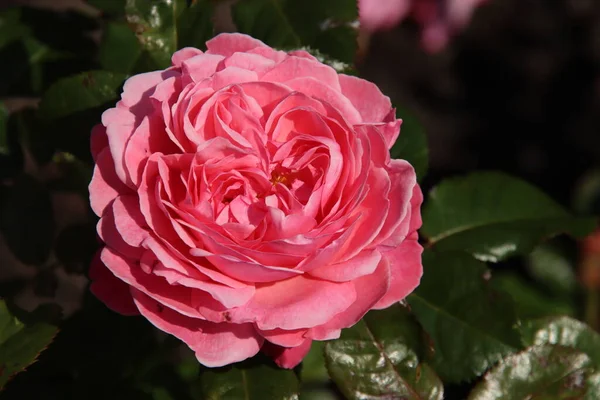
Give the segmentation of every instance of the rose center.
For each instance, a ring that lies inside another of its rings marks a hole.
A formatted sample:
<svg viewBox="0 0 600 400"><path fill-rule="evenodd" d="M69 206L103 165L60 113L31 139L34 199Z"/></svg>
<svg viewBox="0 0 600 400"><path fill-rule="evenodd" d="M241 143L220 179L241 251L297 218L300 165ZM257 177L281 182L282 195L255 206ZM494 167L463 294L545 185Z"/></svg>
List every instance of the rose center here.
<svg viewBox="0 0 600 400"><path fill-rule="evenodd" d="M271 171L271 177L270 181L273 186L280 184L290 187L296 178L295 175L295 171L283 167L279 167Z"/></svg>

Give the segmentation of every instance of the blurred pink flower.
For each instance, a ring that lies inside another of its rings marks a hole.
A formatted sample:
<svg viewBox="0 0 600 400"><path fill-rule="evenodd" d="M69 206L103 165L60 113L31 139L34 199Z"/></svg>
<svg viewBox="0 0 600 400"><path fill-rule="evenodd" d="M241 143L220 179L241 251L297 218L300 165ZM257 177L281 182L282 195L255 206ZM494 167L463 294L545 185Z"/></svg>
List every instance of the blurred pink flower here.
<svg viewBox="0 0 600 400"><path fill-rule="evenodd" d="M411 17L418 23L422 31L422 42L426 51L433 52L441 50L447 43L451 36L468 24L475 8L488 0L358 0L361 26L368 32L390 29L402 22L406 18Z"/></svg>

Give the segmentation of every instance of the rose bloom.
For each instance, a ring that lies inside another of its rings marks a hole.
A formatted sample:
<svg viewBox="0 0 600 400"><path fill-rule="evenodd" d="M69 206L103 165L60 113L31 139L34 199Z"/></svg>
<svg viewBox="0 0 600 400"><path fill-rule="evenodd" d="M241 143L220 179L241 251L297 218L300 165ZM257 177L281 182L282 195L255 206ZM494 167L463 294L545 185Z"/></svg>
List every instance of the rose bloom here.
<svg viewBox="0 0 600 400"><path fill-rule="evenodd" d="M418 285L422 273L421 248L417 241L422 197L412 166L404 160L390 159L389 150L399 134L400 124L389 101L372 82L339 73L304 51L281 52L243 34L221 34L208 42L206 52L187 47L173 54L171 68L130 77L125 83L120 101L102 115L102 123L92 130L92 151L96 164L89 190L92 209L100 218L97 231L104 244L90 271L93 293L115 311L128 315L141 314L161 330L175 336L192 348L201 364L221 367L253 356L262 349L284 368L297 366L309 349L312 341L338 338L342 329L353 325L370 309L383 309L404 298Z"/></svg>
<svg viewBox="0 0 600 400"><path fill-rule="evenodd" d="M438 51L445 47L451 36L467 25L475 9L488 0L358 0L361 26L368 32L391 29L410 16L421 26L423 47L430 52Z"/></svg>

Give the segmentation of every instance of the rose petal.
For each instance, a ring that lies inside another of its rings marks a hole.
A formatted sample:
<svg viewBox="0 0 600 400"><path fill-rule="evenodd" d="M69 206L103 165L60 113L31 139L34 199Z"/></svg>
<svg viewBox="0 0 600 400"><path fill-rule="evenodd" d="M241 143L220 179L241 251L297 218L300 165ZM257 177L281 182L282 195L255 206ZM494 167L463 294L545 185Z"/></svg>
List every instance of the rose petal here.
<svg viewBox="0 0 600 400"><path fill-rule="evenodd" d="M108 307L115 312L125 315L139 315L139 311L135 305L130 290L130 286L118 278L109 270L105 266L100 259L100 253L99 251L91 263L89 271L89 277L91 281L90 289L93 294Z"/></svg>
<svg viewBox="0 0 600 400"><path fill-rule="evenodd" d="M357 294L356 301L349 308L333 317L330 321L320 326L311 328L306 336L317 340L328 340L337 337L340 329L352 326L356 323L390 290L391 276L390 265L388 259L382 258L376 270L372 274L363 276L353 281Z"/></svg>
<svg viewBox="0 0 600 400"><path fill-rule="evenodd" d="M303 77L308 77L313 78L337 91L341 91L340 85L337 72L331 67L310 58L290 56L267 72L261 78L261 80L271 82L280 82L285 83L293 79Z"/></svg>
<svg viewBox="0 0 600 400"><path fill-rule="evenodd" d="M342 282L354 280L368 274L372 274L377 267L381 259L381 253L377 250L365 250L349 260L340 263L322 266L314 269L309 272L309 275L319 278L337 282Z"/></svg>
<svg viewBox="0 0 600 400"><path fill-rule="evenodd" d="M214 323L186 317L172 310L163 307L157 302L141 291L134 289L132 291L135 303L141 314L159 329L176 337L188 345L194 352L199 362L208 367L218 367L245 360L257 354L264 341L257 333L251 324L238 324Z"/></svg>
<svg viewBox="0 0 600 400"><path fill-rule="evenodd" d="M88 188L90 195L90 204L92 209L97 216L102 216L107 206L118 196L122 194L132 193L130 189L118 178L115 172L114 163L109 148L105 148L98 156L91 181Z"/></svg>
<svg viewBox="0 0 600 400"><path fill-rule="evenodd" d="M237 52L245 52L258 47L270 48L262 42L247 35L238 33L224 33L214 37L210 40L206 42L207 49L208 49L207 53L212 54L218 54L227 57L232 55Z"/></svg>
<svg viewBox="0 0 600 400"><path fill-rule="evenodd" d="M179 50L174 53L171 59L172 65L180 68L183 62L193 57L204 53L200 50L192 47L186 47Z"/></svg>
<svg viewBox="0 0 600 400"><path fill-rule="evenodd" d="M418 285L423 272L421 256L423 249L421 245L415 240L407 240L396 248L387 252L383 253L383 257L389 261L391 277L390 287L387 293L374 305L373 309L383 309L403 299L415 289Z"/></svg>
<svg viewBox="0 0 600 400"><path fill-rule="evenodd" d="M323 324L328 321L335 315L347 309L356 300L356 292L353 284L349 282L335 283L302 276L292 278L267 284L257 284L255 296L245 306L233 309L230 313L231 320L235 322L256 322L257 327L262 330L269 330L278 328L288 330L312 327Z"/></svg>
<svg viewBox="0 0 600 400"><path fill-rule="evenodd" d="M360 78L343 74L339 74L339 79L343 95L348 98L360 113L363 122L370 123L376 123L383 122L385 117L389 114L391 107L391 102L389 98L383 94L375 84Z"/></svg>
<svg viewBox="0 0 600 400"><path fill-rule="evenodd" d="M108 146L108 138L106 134L106 128L102 124L98 124L93 127L90 136L90 148L93 159L96 163L99 153L103 150Z"/></svg>
<svg viewBox="0 0 600 400"><path fill-rule="evenodd" d="M274 345L266 341L263 346L262 351L270 357L274 359L275 363L282 368L291 369L299 364L310 350L312 340L306 339L300 346L288 348Z"/></svg>
<svg viewBox="0 0 600 400"><path fill-rule="evenodd" d="M306 329L288 330L279 329L267 330L261 330L257 328L257 330L261 336L262 336L268 341L273 344L285 347L296 347L301 345L306 339L304 335L308 332Z"/></svg>

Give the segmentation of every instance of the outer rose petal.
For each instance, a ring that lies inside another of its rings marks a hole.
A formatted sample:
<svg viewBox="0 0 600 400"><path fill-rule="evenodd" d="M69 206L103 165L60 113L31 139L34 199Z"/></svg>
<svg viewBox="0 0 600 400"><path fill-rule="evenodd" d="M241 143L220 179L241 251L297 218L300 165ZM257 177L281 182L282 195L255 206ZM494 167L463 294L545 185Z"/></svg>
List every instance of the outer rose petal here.
<svg viewBox="0 0 600 400"><path fill-rule="evenodd" d="M384 118L388 115L392 107L390 99L382 93L376 85L363 79L348 75L340 74L339 79L343 95L351 101L354 106L361 114L363 122L368 123L375 123L384 122Z"/></svg>
<svg viewBox="0 0 600 400"><path fill-rule="evenodd" d="M270 357L274 359L275 363L280 367L289 369L293 368L299 364L310 350L312 340L307 339L300 345L296 347L287 348L275 345L265 341L262 351Z"/></svg>
<svg viewBox="0 0 600 400"><path fill-rule="evenodd" d="M91 283L90 289L94 295L112 310L124 315L139 315L139 312L133 301L130 290L130 286L114 276L111 271L107 269L100 259L100 251L94 258L90 267L89 276Z"/></svg>
<svg viewBox="0 0 600 400"><path fill-rule="evenodd" d="M356 294L353 283L349 282L335 283L298 276L281 281L268 284L257 285L256 294L245 306L231 310L230 317L232 321L247 322L255 322L260 329L267 330L279 328L289 330L312 327L322 324L328 321L335 315L348 308L356 300Z"/></svg>
<svg viewBox="0 0 600 400"><path fill-rule="evenodd" d="M327 340L337 337L340 329L352 326L360 320L390 289L390 284L393 278L391 277L390 264L387 258L383 258L374 273L362 277L354 281L357 294L357 300L346 310L335 316L325 324L321 326L313 328L308 333L307 337L319 340Z"/></svg>
<svg viewBox="0 0 600 400"><path fill-rule="evenodd" d="M186 317L168 308L164 307L139 290L132 289L133 298L141 314L162 331L169 333L186 343L195 353L198 360L204 365L210 367L218 367L244 360L257 354L263 343L263 339L256 332L252 324L241 324L213 323L197 319Z"/></svg>
<svg viewBox="0 0 600 400"><path fill-rule="evenodd" d="M101 151L105 149L108 145L108 139L106 133L106 128L102 124L98 124L92 128L90 139L90 148L93 159L96 162L99 155Z"/></svg>
<svg viewBox="0 0 600 400"><path fill-rule="evenodd" d="M113 167L114 163L109 148L105 148L98 156L96 162L92 179L89 185L88 189L90 193L90 204L93 211L99 216L103 215L104 210L119 194L130 193L131 191L117 176Z"/></svg>
<svg viewBox="0 0 600 400"><path fill-rule="evenodd" d="M276 345L286 347L295 347L299 346L306 340L305 335L308 331L305 329L291 330L287 330L277 329L264 331L264 330L257 329L260 335L262 336L269 342Z"/></svg>
<svg viewBox="0 0 600 400"><path fill-rule="evenodd" d="M390 263L391 278L390 287L387 293L371 308L376 309L384 309L403 299L417 287L420 281L423 271L421 260L421 256L423 249L421 245L415 240L406 240L401 245L394 249L387 252L383 253L383 257L387 259Z"/></svg>
<svg viewBox="0 0 600 400"><path fill-rule="evenodd" d="M235 33L231 34L222 34L215 37L208 41L206 44L208 50L207 53L214 54L218 54L224 56L230 56L237 52L246 52L258 47L263 47L272 50L261 41L244 34Z"/></svg>
<svg viewBox="0 0 600 400"><path fill-rule="evenodd" d="M172 65L177 67L181 67L184 61L197 55L204 54L201 50L194 48L190 47L186 47L179 50L174 53L171 59Z"/></svg>

